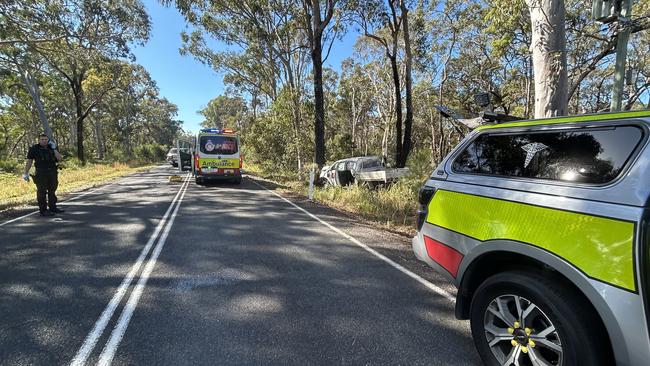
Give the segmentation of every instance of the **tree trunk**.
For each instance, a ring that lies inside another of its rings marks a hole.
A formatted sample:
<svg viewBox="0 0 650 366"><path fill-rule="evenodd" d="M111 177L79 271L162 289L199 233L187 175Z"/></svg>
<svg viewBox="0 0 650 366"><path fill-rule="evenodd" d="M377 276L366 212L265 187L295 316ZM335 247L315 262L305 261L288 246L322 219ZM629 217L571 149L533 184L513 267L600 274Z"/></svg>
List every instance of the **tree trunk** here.
<svg viewBox="0 0 650 366"><path fill-rule="evenodd" d="M532 60L529 56L525 61L526 75L526 88L525 86L526 92L526 100L524 116L526 119L530 119L530 110L532 95L532 83L533 75L532 64Z"/></svg>
<svg viewBox="0 0 650 366"><path fill-rule="evenodd" d="M299 179L302 180L303 169L302 146L300 139L301 133L301 104L299 91L297 89L295 79L291 71L288 71L288 77L289 89L291 96L293 125L294 131L294 142L296 150L297 166Z"/></svg>
<svg viewBox="0 0 650 366"><path fill-rule="evenodd" d="M397 62L397 57L393 55L389 55L389 60L390 58L395 96L395 113L396 117L395 124L395 139L396 143L395 154L395 161L397 166L401 168L402 158L402 105L400 77Z"/></svg>
<svg viewBox="0 0 650 366"><path fill-rule="evenodd" d="M49 137L47 138L53 139L53 134L49 122L45 113L43 104L41 100L39 88L37 83L26 70L21 70L20 76L25 87L29 93L37 109L38 115L40 120L43 127L44 133Z"/></svg>
<svg viewBox="0 0 650 366"><path fill-rule="evenodd" d="M565 115L567 111L568 83L565 26L565 11L564 0L526 0L530 11L532 30L531 52L532 52L535 86L535 118L541 118Z"/></svg>
<svg viewBox="0 0 650 366"><path fill-rule="evenodd" d="M319 169L325 164L324 117L325 116L324 103L322 58L322 34L315 29L315 33L313 41L311 54L313 66L314 88L315 116L314 134L315 138L315 161Z"/></svg>
<svg viewBox="0 0 650 366"><path fill-rule="evenodd" d="M356 129L358 114L356 102L356 92L354 87L352 87L351 102L351 110L352 114L351 123L351 135L352 147L351 156L355 156L356 140Z"/></svg>
<svg viewBox="0 0 650 366"><path fill-rule="evenodd" d="M95 120L94 125L96 141L98 157L98 159L103 160L104 158L105 152L104 148L102 132L101 128L101 124L99 120Z"/></svg>
<svg viewBox="0 0 650 366"><path fill-rule="evenodd" d="M405 71L406 115L404 130L404 136L400 163L398 163L397 167L404 167L406 164L408 156L411 150L412 136L413 113L412 92L412 57L408 18L408 10L406 6L405 1L401 1L400 4L403 26L403 33L405 52L405 61L406 67Z"/></svg>
<svg viewBox="0 0 650 366"><path fill-rule="evenodd" d="M73 91L75 102L76 124L77 150L77 156L80 161L82 165L85 165L84 142L84 132L83 123L85 117L83 111L83 91L80 77L74 77L70 82L72 91Z"/></svg>

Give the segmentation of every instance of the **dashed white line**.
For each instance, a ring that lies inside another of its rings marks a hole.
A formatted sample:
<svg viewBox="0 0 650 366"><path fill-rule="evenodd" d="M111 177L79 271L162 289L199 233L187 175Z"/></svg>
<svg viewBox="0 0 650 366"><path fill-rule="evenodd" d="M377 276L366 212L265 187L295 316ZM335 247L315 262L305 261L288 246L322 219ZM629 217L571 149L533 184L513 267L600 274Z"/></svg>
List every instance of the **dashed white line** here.
<svg viewBox="0 0 650 366"><path fill-rule="evenodd" d="M437 294L451 301L455 301L455 297L445 290L437 286L397 263L346 233L299 206L277 193L252 180L250 181L273 194L322 224L331 230L339 234L358 246L377 257L391 266L396 269L415 280Z"/></svg>
<svg viewBox="0 0 650 366"><path fill-rule="evenodd" d="M123 280L115 294L94 325L93 328L87 336L82 346L73 359L70 364L76 366L84 365L87 359L92 352L98 340L103 333L107 325L121 301L150 251L160 232L168 220L169 215L176 206L173 216L175 217L176 212L189 181L189 175L188 173L183 184L170 204L170 205L143 249L140 255L125 278ZM166 233L173 222L173 217L170 224L165 230Z"/></svg>

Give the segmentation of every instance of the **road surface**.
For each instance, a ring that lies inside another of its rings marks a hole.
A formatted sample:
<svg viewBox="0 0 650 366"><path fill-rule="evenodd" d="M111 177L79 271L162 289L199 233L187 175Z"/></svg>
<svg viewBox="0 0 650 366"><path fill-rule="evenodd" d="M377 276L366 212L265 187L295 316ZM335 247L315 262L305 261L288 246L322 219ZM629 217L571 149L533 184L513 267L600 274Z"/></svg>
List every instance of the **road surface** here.
<svg viewBox="0 0 650 366"><path fill-rule="evenodd" d="M159 167L150 171L126 177L94 190L71 195L60 206L68 211L51 219L34 215L18 218L29 210L0 220L0 365L66 365L70 364L161 365L479 365L467 322L454 320L453 287L412 257L408 238L382 231L328 208L294 198L289 201L278 196L273 184L246 177L240 186L228 184L197 186L190 178L181 183L169 183L170 167Z"/></svg>

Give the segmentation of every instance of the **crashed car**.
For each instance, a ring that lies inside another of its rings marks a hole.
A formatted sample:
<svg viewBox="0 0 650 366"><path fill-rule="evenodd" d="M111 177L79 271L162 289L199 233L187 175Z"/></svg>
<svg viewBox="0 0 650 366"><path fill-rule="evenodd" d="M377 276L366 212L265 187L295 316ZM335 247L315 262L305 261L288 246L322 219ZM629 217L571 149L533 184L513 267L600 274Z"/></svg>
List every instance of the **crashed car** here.
<svg viewBox="0 0 650 366"><path fill-rule="evenodd" d="M322 168L319 178L320 183L324 185L339 186L346 186L355 183L359 174L361 173L373 171L384 170L385 166L384 159L380 156L367 156L363 157L355 157L338 160L331 165Z"/></svg>

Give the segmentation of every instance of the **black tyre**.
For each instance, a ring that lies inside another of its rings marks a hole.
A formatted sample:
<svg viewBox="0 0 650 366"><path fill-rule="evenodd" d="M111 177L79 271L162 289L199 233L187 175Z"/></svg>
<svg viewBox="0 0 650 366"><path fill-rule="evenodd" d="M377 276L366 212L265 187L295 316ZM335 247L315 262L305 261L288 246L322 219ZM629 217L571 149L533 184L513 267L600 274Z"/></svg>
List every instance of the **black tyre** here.
<svg viewBox="0 0 650 366"><path fill-rule="evenodd" d="M546 365L568 366L579 365L605 366L614 364L610 354L608 337L603 330L599 319L584 299L568 287L562 285L556 280L534 273L519 271L499 273L489 278L478 287L472 300L470 315L472 335L479 354L485 365L494 366L515 365L525 366Z"/></svg>
<svg viewBox="0 0 650 366"><path fill-rule="evenodd" d="M200 178L195 178L195 182L197 185L201 185L203 184L203 180Z"/></svg>
<svg viewBox="0 0 650 366"><path fill-rule="evenodd" d="M234 180L234 183L239 185L240 184L242 183L242 178L238 178Z"/></svg>

